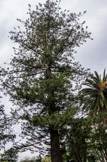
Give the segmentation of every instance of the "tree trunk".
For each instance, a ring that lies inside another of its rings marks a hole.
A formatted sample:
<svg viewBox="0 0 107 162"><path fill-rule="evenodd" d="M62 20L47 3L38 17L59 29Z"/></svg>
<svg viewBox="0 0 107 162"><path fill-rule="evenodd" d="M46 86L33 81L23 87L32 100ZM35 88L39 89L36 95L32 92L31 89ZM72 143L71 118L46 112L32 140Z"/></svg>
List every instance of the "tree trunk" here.
<svg viewBox="0 0 107 162"><path fill-rule="evenodd" d="M62 157L60 149L59 138L59 136L58 131L51 128L50 130L51 142L51 161L54 162L62 162Z"/></svg>
<svg viewBox="0 0 107 162"><path fill-rule="evenodd" d="M58 130L55 130L51 125L50 130L50 136L51 140L50 138L51 146L51 162L62 162L62 157L60 149L60 145L59 138ZM48 59L47 57L48 61L46 65L45 64L46 68L46 79L51 79L51 67L50 58ZM49 107L49 115L53 115L51 114L55 113L56 109L55 108L55 103L51 102L48 103ZM48 45L47 34L46 37L46 51L48 51ZM50 88L48 92L48 97L53 97L53 95L51 91L50 93Z"/></svg>

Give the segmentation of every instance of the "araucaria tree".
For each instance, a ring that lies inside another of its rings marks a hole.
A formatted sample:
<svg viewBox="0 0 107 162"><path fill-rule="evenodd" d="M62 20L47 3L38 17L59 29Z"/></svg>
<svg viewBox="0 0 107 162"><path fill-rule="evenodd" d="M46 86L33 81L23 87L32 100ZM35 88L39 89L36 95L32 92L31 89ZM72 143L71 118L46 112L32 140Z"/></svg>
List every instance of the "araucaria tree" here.
<svg viewBox="0 0 107 162"><path fill-rule="evenodd" d="M3 86L6 91L10 96L12 101L17 107L15 111L16 117L23 120L22 129L23 134L27 137L26 146L37 148L43 143L47 144L47 141L50 145L50 149L52 162L62 162L62 157L60 145L61 144L60 131L62 126L64 126L73 114L73 107L74 109L73 100L72 81L76 80L80 76L84 75L84 71L73 59L73 53L75 53L74 48L79 46L85 42L86 42L87 38L90 38L90 34L84 26L84 22L80 24L79 19L82 15L81 13L77 14L66 11L61 11L58 1L54 2L50 0L48 0L43 5L39 3L35 10L31 11L31 7L29 4L29 18L25 21L17 20L24 25L25 29L23 32L19 26L15 31L11 32L11 38L14 42L19 44L19 48L14 48L14 55L10 62L10 66L6 69L2 69L3 79ZM23 147L25 146L23 143Z"/></svg>

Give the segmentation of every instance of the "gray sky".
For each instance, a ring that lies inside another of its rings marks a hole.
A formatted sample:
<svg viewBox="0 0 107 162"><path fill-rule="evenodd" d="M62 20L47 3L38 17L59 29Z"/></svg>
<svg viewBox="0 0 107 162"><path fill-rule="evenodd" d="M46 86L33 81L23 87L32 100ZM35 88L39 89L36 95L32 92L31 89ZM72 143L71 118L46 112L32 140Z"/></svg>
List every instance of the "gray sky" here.
<svg viewBox="0 0 107 162"><path fill-rule="evenodd" d="M93 41L89 40L88 40L86 44L77 49L77 53L75 55L77 61L81 61L80 62L84 68L90 68L92 72L93 71L95 70L102 74L103 70L107 67L106 60L107 62L107 53L106 55L107 49L107 0L62 0L60 6L64 9L68 9L72 12L76 12L77 13L82 12L86 10L88 12L80 19L84 21L86 21L86 25L89 27L88 31L92 32ZM16 18L20 18L23 20L25 20L27 16L26 14L28 9L28 3L32 4L32 8L35 8L35 5L39 2L45 2L45 0L0 0L0 66L3 66L4 62L8 62L10 57L13 53L12 46L14 46L13 42L8 38L9 32L11 30L19 25L19 23L17 23ZM5 98L5 102L6 104L6 100Z"/></svg>

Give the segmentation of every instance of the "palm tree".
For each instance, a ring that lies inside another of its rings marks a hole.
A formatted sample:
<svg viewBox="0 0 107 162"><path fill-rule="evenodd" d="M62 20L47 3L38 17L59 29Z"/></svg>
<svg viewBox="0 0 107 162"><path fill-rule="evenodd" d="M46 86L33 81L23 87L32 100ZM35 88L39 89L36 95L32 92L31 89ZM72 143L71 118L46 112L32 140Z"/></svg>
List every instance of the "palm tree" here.
<svg viewBox="0 0 107 162"><path fill-rule="evenodd" d="M107 130L107 116L106 118L107 112L107 75L105 70L104 69L103 76L99 75L95 70L94 74L91 74L88 79L87 78L84 84L85 87L81 90L80 95L82 98L81 97L82 108L87 111L88 111L88 115L87 119L89 119L89 121L92 121L92 132L93 136L92 138L91 145L93 142L94 150L96 147L96 151L98 151L98 154L102 156L100 156L103 162L107 160L107 151L106 147L107 143L106 136L107 134L105 130Z"/></svg>
<svg viewBox="0 0 107 162"><path fill-rule="evenodd" d="M83 88L81 92L82 98L82 105L84 109L89 111L91 113L96 115L100 113L101 112L105 112L107 109L107 75L105 71L104 69L103 76L101 79L101 75L99 75L95 70L94 74L90 74L89 79L86 79L86 82L84 83L85 87Z"/></svg>

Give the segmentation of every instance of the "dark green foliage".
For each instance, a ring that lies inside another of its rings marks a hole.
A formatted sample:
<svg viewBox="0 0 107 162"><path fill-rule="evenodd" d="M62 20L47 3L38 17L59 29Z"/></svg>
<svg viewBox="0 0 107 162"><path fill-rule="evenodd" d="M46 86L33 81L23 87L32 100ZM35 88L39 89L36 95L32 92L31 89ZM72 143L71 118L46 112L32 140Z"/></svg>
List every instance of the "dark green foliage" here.
<svg viewBox="0 0 107 162"><path fill-rule="evenodd" d="M68 146L69 150L68 148L68 153L70 157L70 159L74 159L74 160L79 162L86 161L86 158L88 154L88 145L87 140L90 140L90 136L91 130L90 125L88 124L89 122L84 119L76 119L72 122L71 127L69 130L68 136L67 139Z"/></svg>
<svg viewBox="0 0 107 162"><path fill-rule="evenodd" d="M3 161L12 162L17 162L18 156L18 154L17 156L18 152L12 148L11 148L7 150L2 154L1 155L1 162Z"/></svg>
<svg viewBox="0 0 107 162"><path fill-rule="evenodd" d="M14 55L10 62L10 66L6 69L1 69L1 73L3 76L2 82L5 93L9 94L12 102L17 105L17 109L13 113L14 120L22 119L22 131L23 135L27 137L26 143L16 147L27 149L26 148L36 149L41 151L40 147L43 143L50 146L51 145L51 156L57 158L57 160L52 160L52 162L56 161L61 162L60 144L63 139L60 142L60 132L64 125L67 125L74 115L78 106L75 105L76 101L73 92L77 87L73 88L73 82L77 86L82 79L87 73L79 64L74 61L73 57L75 52L74 48L79 46L85 42L89 37L90 39L90 34L84 26L84 22L80 24L79 19L82 14L70 13L67 11L61 11L58 5L58 1L54 2L50 0L47 0L45 4L40 4L37 6L35 11L32 11L29 4L29 12L28 10L29 18L25 21L17 20L24 25L25 30L23 32L19 27L12 32L10 32L11 36L10 38L16 43L18 43L19 47L14 49ZM43 145L42 147L41 147L43 152Z"/></svg>
<svg viewBox="0 0 107 162"><path fill-rule="evenodd" d="M66 161L71 162L71 161L78 162L91 162L89 161L97 162L98 160L106 162L107 158L107 138L106 140L107 134L106 129L104 125L102 124L99 125L101 126L94 124L98 122L98 118L93 118L87 117L89 118L83 118L75 119L71 121L71 124L69 124L69 128L66 127L65 130L65 137L66 137L64 142L65 146L64 144L62 148L63 150L63 161L66 162ZM99 117L99 120L101 120L101 117Z"/></svg>

